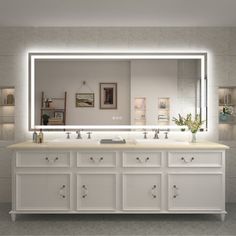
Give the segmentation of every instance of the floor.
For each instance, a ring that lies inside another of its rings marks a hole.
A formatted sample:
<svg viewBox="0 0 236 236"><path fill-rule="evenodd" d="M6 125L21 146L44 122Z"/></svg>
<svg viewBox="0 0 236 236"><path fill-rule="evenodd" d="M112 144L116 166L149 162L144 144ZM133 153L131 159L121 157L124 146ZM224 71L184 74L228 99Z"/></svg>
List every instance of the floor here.
<svg viewBox="0 0 236 236"><path fill-rule="evenodd" d="M19 215L16 222L12 222L8 213L10 206L9 204L0 204L0 235L137 235L217 235L236 235L236 204L228 204L227 207L228 214L226 218L225 222L220 222L218 215Z"/></svg>

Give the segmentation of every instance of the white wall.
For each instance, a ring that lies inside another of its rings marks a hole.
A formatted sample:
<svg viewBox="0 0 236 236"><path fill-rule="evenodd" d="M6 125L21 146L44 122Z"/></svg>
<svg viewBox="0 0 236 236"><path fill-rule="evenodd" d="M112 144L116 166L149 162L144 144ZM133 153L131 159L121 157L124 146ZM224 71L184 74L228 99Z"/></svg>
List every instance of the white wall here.
<svg viewBox="0 0 236 236"><path fill-rule="evenodd" d="M44 91L45 95L49 97L64 97L64 91L67 91L67 109L66 124L71 125L114 125L118 124L123 125L130 125L130 65L129 61L72 61L54 60L56 61L39 61L36 66L36 112L36 124L40 125L41 92ZM99 82L112 83L117 83L117 109L103 110L99 108ZM94 107L86 108L79 108L75 106L75 93L94 93L95 101ZM86 81L86 85L82 86L82 81ZM122 119L113 119L113 117L122 117Z"/></svg>
<svg viewBox="0 0 236 236"><path fill-rule="evenodd" d="M218 121L217 106L218 101L217 96L217 87L220 85L236 85L236 28L208 27L200 28L182 27L174 28L170 27L166 28L153 28L149 27L133 28L90 28L85 27L81 28L0 28L0 82L1 86L16 86L16 140L19 141L31 138L31 134L27 130L27 122L28 110L27 105L28 99L27 90L28 86L27 75L27 51L75 51L79 52L94 51L130 51L134 52L141 51L145 52L164 51L207 51L209 55L209 132L197 136L211 140L217 140L218 134L217 125ZM236 153L235 148L228 158L227 165L234 169L230 171L227 168L227 198L231 201L236 201L236 195L231 193L230 189L235 189L236 183L236 167L230 163L235 163ZM7 169L4 176L0 175L0 201L10 201L10 166L3 164L0 167L0 174ZM10 156L3 147L0 152L0 156L1 162L6 163Z"/></svg>
<svg viewBox="0 0 236 236"><path fill-rule="evenodd" d="M199 66L199 60L182 59L174 60L157 60L135 60L131 61L131 121L134 122L135 115L134 102L136 97L146 97L146 125L158 125L158 98L165 97L170 98L170 125L175 125L171 118L179 116L177 114L185 115L189 113L196 114L200 99L197 100L197 82L200 77Z"/></svg>
<svg viewBox="0 0 236 236"><path fill-rule="evenodd" d="M131 114L132 114L131 119L133 122L134 118L134 98L139 97L146 97L146 125L157 125L158 111L158 97L170 97L170 106L171 110L170 117L176 116L176 113L174 113L178 96L177 95L177 87L178 75L177 60L132 60L131 63Z"/></svg>
<svg viewBox="0 0 236 236"><path fill-rule="evenodd" d="M201 69L200 64L200 60L178 60L178 80L177 84L178 90L177 109L176 108L177 113L185 115L189 113L193 114L200 113L200 94L199 90Z"/></svg>

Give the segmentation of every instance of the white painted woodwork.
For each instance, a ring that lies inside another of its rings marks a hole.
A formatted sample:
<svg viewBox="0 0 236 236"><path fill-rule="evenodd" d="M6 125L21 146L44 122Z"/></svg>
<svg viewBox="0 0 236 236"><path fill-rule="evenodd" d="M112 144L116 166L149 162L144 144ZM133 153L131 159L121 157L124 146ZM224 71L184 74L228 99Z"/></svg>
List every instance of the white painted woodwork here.
<svg viewBox="0 0 236 236"><path fill-rule="evenodd" d="M158 211L160 210L161 202L161 175L157 173L146 173L148 174L140 173L131 173L127 174L123 174L123 210L137 210L154 211Z"/></svg>
<svg viewBox="0 0 236 236"><path fill-rule="evenodd" d="M64 173L16 173L16 210L40 210L40 211L44 210L48 211L49 210L70 210L70 173L62 174Z"/></svg>
<svg viewBox="0 0 236 236"><path fill-rule="evenodd" d="M77 166L80 167L115 167L116 165L116 152L94 152L91 151L87 152L77 152Z"/></svg>
<svg viewBox="0 0 236 236"><path fill-rule="evenodd" d="M169 181L168 188L168 210L184 211L188 210L192 211L203 210L218 210L222 209L222 204L223 196L222 189L223 191L222 173L193 173L181 173L171 174L173 173L168 174L168 183Z"/></svg>
<svg viewBox="0 0 236 236"><path fill-rule="evenodd" d="M116 175L114 174L104 174L100 173L98 174L78 174L77 177L77 210L102 210L100 211L107 210L116 210Z"/></svg>
<svg viewBox="0 0 236 236"><path fill-rule="evenodd" d="M162 152L136 152L138 151L133 152L129 151L130 152L124 152L123 155L123 166L126 167L160 167L161 165Z"/></svg>
<svg viewBox="0 0 236 236"><path fill-rule="evenodd" d="M70 165L70 153L68 152L18 152L16 158L16 167L69 167Z"/></svg>
<svg viewBox="0 0 236 236"><path fill-rule="evenodd" d="M73 214L86 213L175 213L192 213L221 214L221 219L224 219L225 209L225 148L215 149L211 148L207 149L173 148L146 148L124 149L114 147L103 146L99 148L53 148L49 150L43 148L34 150L25 148L16 150L12 165L12 209L11 213L13 221L16 214L39 213L69 213ZM58 157L58 162L46 161L45 157L53 158Z"/></svg>
<svg viewBox="0 0 236 236"><path fill-rule="evenodd" d="M168 155L168 166L171 167L221 167L222 165L222 153L220 152L169 152Z"/></svg>

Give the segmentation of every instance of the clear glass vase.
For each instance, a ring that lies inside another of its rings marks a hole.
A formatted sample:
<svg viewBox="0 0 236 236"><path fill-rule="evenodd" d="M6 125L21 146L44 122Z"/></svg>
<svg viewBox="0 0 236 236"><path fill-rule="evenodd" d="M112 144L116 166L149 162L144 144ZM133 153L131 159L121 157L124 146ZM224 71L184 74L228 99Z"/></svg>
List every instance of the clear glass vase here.
<svg viewBox="0 0 236 236"><path fill-rule="evenodd" d="M192 136L191 143L196 143L197 142L196 137L196 132L191 134L193 135Z"/></svg>

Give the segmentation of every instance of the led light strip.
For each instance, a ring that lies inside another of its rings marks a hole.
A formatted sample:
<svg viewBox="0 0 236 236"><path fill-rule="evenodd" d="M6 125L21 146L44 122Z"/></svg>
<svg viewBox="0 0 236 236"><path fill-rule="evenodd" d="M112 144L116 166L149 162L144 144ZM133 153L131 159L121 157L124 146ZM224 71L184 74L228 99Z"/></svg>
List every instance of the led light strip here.
<svg viewBox="0 0 236 236"><path fill-rule="evenodd" d="M52 126L48 125L47 127L40 125L35 125L35 60L52 59L56 59L60 60L69 59L77 60L104 59L121 59L130 59L128 60L137 59L201 59L201 107L202 117L206 117L206 93L205 82L206 60L207 52L167 52L145 53L110 53L106 52L92 53L79 53L71 52L73 53L63 52L60 53L56 52L39 52L35 53L30 51L28 54L30 65L29 72L30 70L30 99L31 97L30 106L30 121L29 126L30 130L35 129L44 129L48 130L51 129L55 130L70 129L91 129L95 130L128 129L158 129L156 128L164 129L179 130L184 127L172 126L148 125L144 126L134 125L95 125L84 126L76 125L68 125Z"/></svg>

